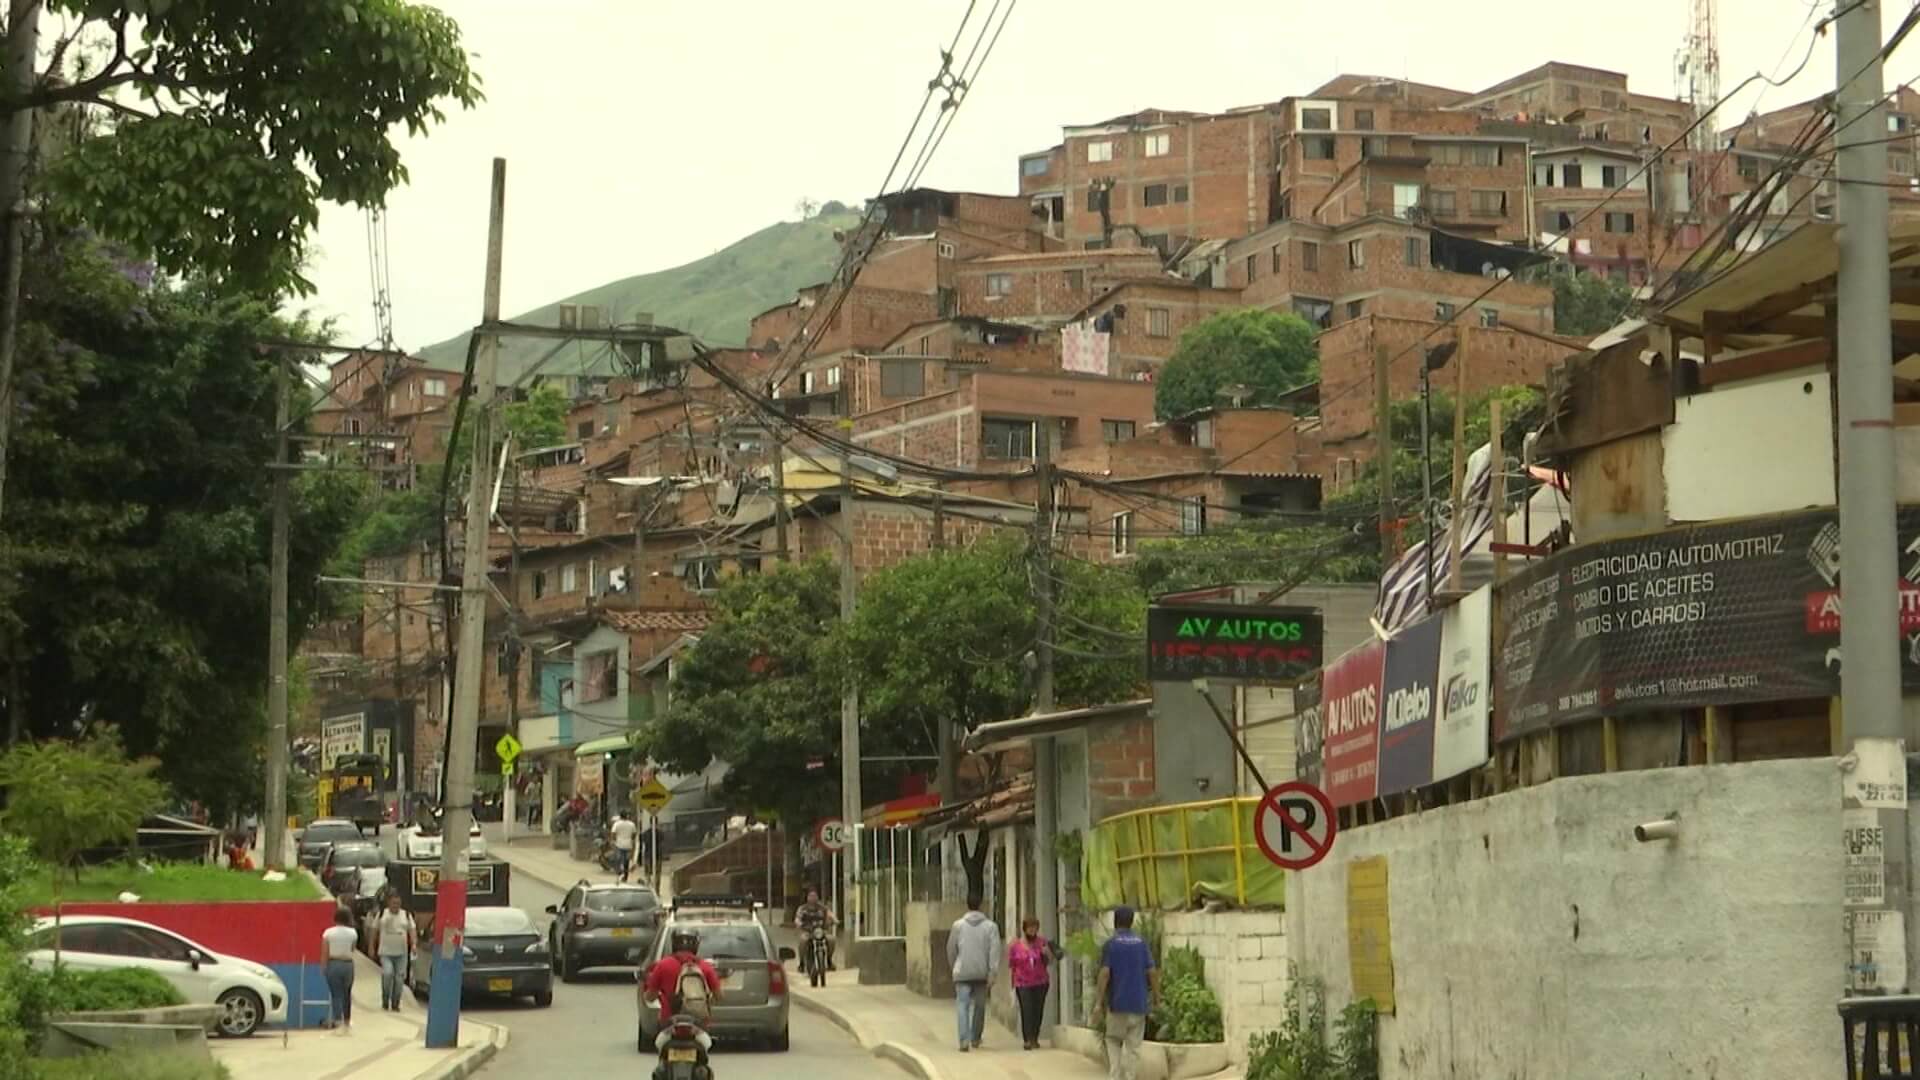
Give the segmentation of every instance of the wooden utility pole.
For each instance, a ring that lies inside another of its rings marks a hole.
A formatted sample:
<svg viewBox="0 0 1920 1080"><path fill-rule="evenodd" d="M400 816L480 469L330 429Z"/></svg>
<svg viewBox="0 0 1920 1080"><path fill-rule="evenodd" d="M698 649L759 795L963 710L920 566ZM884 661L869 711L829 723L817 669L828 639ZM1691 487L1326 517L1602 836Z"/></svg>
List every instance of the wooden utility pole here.
<svg viewBox="0 0 1920 1080"><path fill-rule="evenodd" d="M284 871L287 867L286 839L288 830L287 775L289 764L288 719L288 584L290 553L290 475L287 467L291 405L290 368L293 361L284 349L276 352L275 397L276 450L271 479L270 615L266 806L261 820L265 839L263 861L266 868Z"/></svg>
<svg viewBox="0 0 1920 1080"><path fill-rule="evenodd" d="M470 404L474 425L460 588L458 660L445 773L442 856L436 889L432 974L425 1042L429 1048L448 1048L458 1044L469 846L488 591L492 434L499 340L496 332L482 332L478 341ZM484 325L499 322L506 166L505 158L493 161L483 308Z"/></svg>
<svg viewBox="0 0 1920 1080"><path fill-rule="evenodd" d="M0 154L0 225L4 230L4 268L0 275L0 496L4 495L13 410L13 376L19 318L25 224L30 212L26 191L26 178L32 150L35 109L17 106L6 121L4 149ZM7 96L19 102L34 91L43 0L12 0L5 44Z"/></svg>
<svg viewBox="0 0 1920 1080"><path fill-rule="evenodd" d="M786 444L784 435L775 424L774 429L773 492L777 553L778 561L785 562L791 558L791 549L789 545L789 517L786 502L786 492L784 464Z"/></svg>
<svg viewBox="0 0 1920 1080"><path fill-rule="evenodd" d="M1506 478L1504 464L1504 452L1502 403L1497 394L1489 402L1491 484L1490 495L1492 513L1491 538L1495 545L1505 544L1508 539L1506 520ZM1496 548L1494 555L1494 579L1496 583L1505 579L1507 557Z"/></svg>
<svg viewBox="0 0 1920 1080"><path fill-rule="evenodd" d="M841 753L842 820L854 831L855 845L854 857L843 861L846 895L851 900L857 899L861 835L858 830L862 819L863 805L859 719L859 689L857 679L850 674L843 683L840 721ZM850 623L855 616L857 603L857 580L855 566L855 490L850 449L843 438L839 458L843 486L840 503L842 526L842 544L840 566L840 613L843 623ZM857 910L852 917L856 920L864 919L865 911ZM857 920L850 925L857 931L860 924Z"/></svg>
<svg viewBox="0 0 1920 1080"><path fill-rule="evenodd" d="M1465 467L1465 425L1469 330L1464 324L1456 322L1457 349L1454 359L1455 383L1452 452L1451 504L1448 534L1448 562L1447 590L1457 593L1462 586L1462 536L1465 513L1464 499Z"/></svg>
<svg viewBox="0 0 1920 1080"><path fill-rule="evenodd" d="M1051 444L1057 421L1050 416L1037 419L1034 428L1036 499L1032 548L1034 559L1036 604L1035 687L1033 713L1049 714L1055 710L1054 631L1056 600L1052 553L1054 515L1054 475ZM1035 832L1041 843L1035 859L1035 886L1042 932L1050 942L1060 939L1058 916L1062 905L1058 887L1059 869L1052 839L1058 830L1057 779L1054 741L1049 736L1032 740L1033 763L1035 778ZM1046 1021L1058 1020L1057 995L1051 995L1043 1008Z"/></svg>
<svg viewBox="0 0 1920 1080"><path fill-rule="evenodd" d="M945 528L945 514L943 502L943 489L937 479L931 499L932 526L932 547L936 550L944 549L946 545Z"/></svg>
<svg viewBox="0 0 1920 1080"><path fill-rule="evenodd" d="M1393 482L1393 446L1391 426L1391 404L1389 374L1389 352L1385 345L1376 344L1374 352L1376 466L1378 483L1380 544L1383 567L1391 565L1395 555L1393 535L1394 501Z"/></svg>

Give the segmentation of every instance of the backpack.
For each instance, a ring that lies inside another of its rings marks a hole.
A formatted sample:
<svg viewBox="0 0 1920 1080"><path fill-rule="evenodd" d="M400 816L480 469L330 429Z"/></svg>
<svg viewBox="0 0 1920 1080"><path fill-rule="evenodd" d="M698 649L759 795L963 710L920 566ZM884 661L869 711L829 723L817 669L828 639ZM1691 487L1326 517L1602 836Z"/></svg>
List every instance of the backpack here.
<svg viewBox="0 0 1920 1080"><path fill-rule="evenodd" d="M704 974L697 960L692 958L682 959L676 981L674 999L674 1013L690 1016L703 1024L711 1019L710 991Z"/></svg>

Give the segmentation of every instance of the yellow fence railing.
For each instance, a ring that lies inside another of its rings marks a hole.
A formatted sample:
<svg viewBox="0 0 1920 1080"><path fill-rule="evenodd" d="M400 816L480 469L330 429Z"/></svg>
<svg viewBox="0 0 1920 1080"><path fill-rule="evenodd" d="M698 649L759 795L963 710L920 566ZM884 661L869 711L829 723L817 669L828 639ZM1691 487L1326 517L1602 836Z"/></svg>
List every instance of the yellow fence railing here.
<svg viewBox="0 0 1920 1080"><path fill-rule="evenodd" d="M1258 797L1241 797L1141 809L1101 821L1085 841L1082 892L1086 904L1101 910L1123 904L1143 909L1177 910L1191 906L1196 900L1217 899L1243 907L1285 907L1285 873L1263 857L1255 838L1254 817L1260 801Z"/></svg>

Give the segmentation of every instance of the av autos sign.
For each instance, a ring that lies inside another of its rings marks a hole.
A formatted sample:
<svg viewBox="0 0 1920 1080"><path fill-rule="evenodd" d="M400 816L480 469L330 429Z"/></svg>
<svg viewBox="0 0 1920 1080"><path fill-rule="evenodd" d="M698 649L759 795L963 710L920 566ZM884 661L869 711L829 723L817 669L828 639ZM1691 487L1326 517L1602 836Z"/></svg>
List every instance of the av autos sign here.
<svg viewBox="0 0 1920 1080"><path fill-rule="evenodd" d="M1322 663L1322 619L1317 608L1258 608L1196 604L1148 608L1148 674L1152 681L1183 682L1202 677L1260 682L1292 683L1312 675Z"/></svg>

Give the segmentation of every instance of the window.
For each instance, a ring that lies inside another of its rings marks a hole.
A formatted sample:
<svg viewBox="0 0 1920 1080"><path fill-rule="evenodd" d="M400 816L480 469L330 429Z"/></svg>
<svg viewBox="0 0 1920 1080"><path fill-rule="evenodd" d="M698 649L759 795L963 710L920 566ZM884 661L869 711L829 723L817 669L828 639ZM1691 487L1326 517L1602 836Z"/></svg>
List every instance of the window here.
<svg viewBox="0 0 1920 1080"><path fill-rule="evenodd" d="M1168 202L1168 185L1164 183L1149 184L1142 187L1142 197L1143 205L1148 207L1163 206Z"/></svg>
<svg viewBox="0 0 1920 1080"><path fill-rule="evenodd" d="M1086 148L1086 160L1091 163L1108 162L1113 161L1113 142L1103 140L1087 143Z"/></svg>
<svg viewBox="0 0 1920 1080"><path fill-rule="evenodd" d="M1354 300L1348 302L1346 306L1346 314L1348 319L1352 320L1360 318L1364 313L1364 300Z"/></svg>
<svg viewBox="0 0 1920 1080"><path fill-rule="evenodd" d="M591 438L594 434L595 424L590 420L581 422L577 425L577 439L583 441Z"/></svg>
<svg viewBox="0 0 1920 1080"><path fill-rule="evenodd" d="M1316 108L1301 108L1300 113L1300 127L1305 130L1327 131L1332 129L1332 109L1323 107Z"/></svg>
<svg viewBox="0 0 1920 1080"><path fill-rule="evenodd" d="M1165 156L1169 152L1170 144L1170 135L1166 133L1154 133L1144 136L1142 141L1144 156L1149 157Z"/></svg>
<svg viewBox="0 0 1920 1080"><path fill-rule="evenodd" d="M1098 186L1088 186L1086 198L1086 211L1090 213L1100 212L1104 204L1104 193Z"/></svg>
<svg viewBox="0 0 1920 1080"><path fill-rule="evenodd" d="M496 673L504 677L512 671L514 666L514 652L512 639L508 638L501 641L497 652Z"/></svg>
<svg viewBox="0 0 1920 1080"><path fill-rule="evenodd" d="M1031 177L1044 175L1050 171L1051 165L1049 158L1045 156L1037 156L1022 159L1021 165L1022 177Z"/></svg>
<svg viewBox="0 0 1920 1080"><path fill-rule="evenodd" d="M1127 556L1133 554L1132 511L1114 514L1112 518L1112 554L1117 557Z"/></svg>
<svg viewBox="0 0 1920 1080"><path fill-rule="evenodd" d="M1472 143L1445 142L1432 144L1427 149L1427 155L1431 163L1446 165L1498 166L1504 163L1503 147L1496 143Z"/></svg>
<svg viewBox="0 0 1920 1080"><path fill-rule="evenodd" d="M1352 128L1365 131L1374 129L1374 112L1370 109L1355 109L1352 115Z"/></svg>
<svg viewBox="0 0 1920 1080"><path fill-rule="evenodd" d="M1500 323L1498 311L1488 307L1482 307L1478 309L1479 319L1479 325L1483 328L1491 329L1499 327Z"/></svg>
<svg viewBox="0 0 1920 1080"><path fill-rule="evenodd" d="M1406 218L1419 207L1421 200L1421 185L1412 183L1394 183L1393 188L1393 213L1395 217Z"/></svg>
<svg viewBox="0 0 1920 1080"><path fill-rule="evenodd" d="M1388 140L1384 137L1371 136L1361 139L1361 158L1370 158L1386 156L1390 149Z"/></svg>
<svg viewBox="0 0 1920 1080"><path fill-rule="evenodd" d="M1330 136L1305 137L1302 141L1302 150L1303 158L1307 160L1332 160L1335 156L1335 139Z"/></svg>
<svg viewBox="0 0 1920 1080"><path fill-rule="evenodd" d="M445 380L441 378L426 378L424 387L425 393L428 397L444 397L447 393L447 385Z"/></svg>
<svg viewBox="0 0 1920 1080"><path fill-rule="evenodd" d="M561 568L561 591L563 594L577 592L579 587L578 568L576 564L567 564Z"/></svg>
<svg viewBox="0 0 1920 1080"><path fill-rule="evenodd" d="M1318 272L1318 255L1319 247L1318 243L1309 241L1302 241L1300 245L1300 263L1302 270L1310 272Z"/></svg>
<svg viewBox="0 0 1920 1080"><path fill-rule="evenodd" d="M1170 310L1162 308L1148 308L1148 337L1165 338L1170 336Z"/></svg>
<svg viewBox="0 0 1920 1080"><path fill-rule="evenodd" d="M886 362L881 365L881 394L887 397L917 397L924 394L924 365L918 362Z"/></svg>
<svg viewBox="0 0 1920 1080"><path fill-rule="evenodd" d="M390 392L388 396L388 413L396 413L398 410L398 399L397 392Z"/></svg>
<svg viewBox="0 0 1920 1080"><path fill-rule="evenodd" d="M1012 290L1012 275L1004 273L987 274L986 281L986 295L990 298L1009 296Z"/></svg>
<svg viewBox="0 0 1920 1080"><path fill-rule="evenodd" d="M1906 116L1890 112L1887 116L1887 128L1889 133L1903 133L1909 129L1909 120Z"/></svg>
<svg viewBox="0 0 1920 1080"><path fill-rule="evenodd" d="M1083 249L1087 251L1095 251L1110 249L1111 244L1109 240L1102 238L1089 238L1083 242Z"/></svg>
<svg viewBox="0 0 1920 1080"><path fill-rule="evenodd" d="M841 380L841 369L837 366L826 369L826 382L829 387L834 387L839 385Z"/></svg>
<svg viewBox="0 0 1920 1080"><path fill-rule="evenodd" d="M1248 255L1245 259L1246 280L1249 285L1257 279L1258 260L1256 255Z"/></svg>
<svg viewBox="0 0 1920 1080"><path fill-rule="evenodd" d="M1421 268L1425 261L1423 257L1423 242L1421 238L1415 237L1407 237L1404 241L1404 261L1406 266L1410 268Z"/></svg>
<svg viewBox="0 0 1920 1080"><path fill-rule="evenodd" d="M1554 186L1554 167L1550 164L1536 165L1534 181L1536 186L1545 187Z"/></svg>
<svg viewBox="0 0 1920 1080"><path fill-rule="evenodd" d="M1034 452L1034 431L1032 422L1021 420L990 419L982 420L982 454L989 459L1014 460L1031 460Z"/></svg>
<svg viewBox="0 0 1920 1080"><path fill-rule="evenodd" d="M1312 325L1325 330L1331 324L1333 305L1328 301L1305 297L1295 297L1292 304L1293 312Z"/></svg>
<svg viewBox="0 0 1920 1080"><path fill-rule="evenodd" d="M531 576L530 586L532 599L538 600L544 596L547 588L545 571L535 571Z"/></svg>
<svg viewBox="0 0 1920 1080"><path fill-rule="evenodd" d="M1456 193L1451 190L1429 189L1427 193L1427 203L1434 217L1439 218L1452 218L1457 214Z"/></svg>
<svg viewBox="0 0 1920 1080"><path fill-rule="evenodd" d="M950 241L939 241L937 245L937 253L940 258L955 258L957 251L956 245Z"/></svg>
<svg viewBox="0 0 1920 1080"><path fill-rule="evenodd" d="M714 559L697 559L687 563L684 570L684 578L692 588L702 591L717 589L719 584L719 570L718 561Z"/></svg>
<svg viewBox="0 0 1920 1080"><path fill-rule="evenodd" d="M1276 244L1271 247L1270 254L1270 272L1277 274L1281 272L1283 265L1283 245Z"/></svg>
<svg viewBox="0 0 1920 1080"><path fill-rule="evenodd" d="M1436 321L1446 322L1452 319L1455 313L1455 305L1448 302L1435 302L1435 317Z"/></svg>
<svg viewBox="0 0 1920 1080"><path fill-rule="evenodd" d="M1189 201L1189 189L1187 184L1175 184L1171 190L1171 202L1178 204L1183 204Z"/></svg>
<svg viewBox="0 0 1920 1080"><path fill-rule="evenodd" d="M1604 230L1608 233L1630 234L1634 232L1634 214L1624 212L1606 212L1604 216Z"/></svg>
<svg viewBox="0 0 1920 1080"><path fill-rule="evenodd" d="M1626 171L1624 166L1616 166L1602 165L1601 170L1601 177L1602 185L1609 188L1620 188L1626 181Z"/></svg>
<svg viewBox="0 0 1920 1080"><path fill-rule="evenodd" d="M1365 266L1365 253L1364 240L1350 240L1347 245L1348 263L1350 268L1361 268Z"/></svg>
<svg viewBox="0 0 1920 1080"><path fill-rule="evenodd" d="M1065 284L1068 289L1075 292L1083 292L1085 288L1085 272L1082 268L1064 271Z"/></svg>
<svg viewBox="0 0 1920 1080"><path fill-rule="evenodd" d="M811 371L804 371L800 373L801 381L801 395L811 394L814 390L815 378L815 372Z"/></svg>
<svg viewBox="0 0 1920 1080"><path fill-rule="evenodd" d="M1505 191L1487 191L1475 190L1470 193L1470 209L1473 217L1495 217L1504 218L1507 214L1507 195Z"/></svg>
<svg viewBox="0 0 1920 1080"><path fill-rule="evenodd" d="M1760 178L1761 164L1758 158L1742 155L1736 158L1738 175L1742 178L1751 181L1756 181Z"/></svg>
<svg viewBox="0 0 1920 1080"><path fill-rule="evenodd" d="M1571 103L1578 103L1580 100L1580 90L1578 86L1570 85L1562 87L1562 97L1564 101Z"/></svg>
<svg viewBox="0 0 1920 1080"><path fill-rule="evenodd" d="M362 433L362 423L360 419L356 418L348 418L345 422L345 432L350 435L357 435Z"/></svg>
<svg viewBox="0 0 1920 1080"><path fill-rule="evenodd" d="M1207 500L1205 496L1197 496L1181 505L1181 532L1186 535L1203 535L1206 531L1206 522Z"/></svg>
<svg viewBox="0 0 1920 1080"><path fill-rule="evenodd" d="M1134 421L1128 420L1102 420L1101 425L1103 441L1109 443L1121 442L1134 438L1136 433L1136 426Z"/></svg>
<svg viewBox="0 0 1920 1080"><path fill-rule="evenodd" d="M1583 186L1582 166L1576 162L1562 165L1562 186L1569 188L1578 188Z"/></svg>

